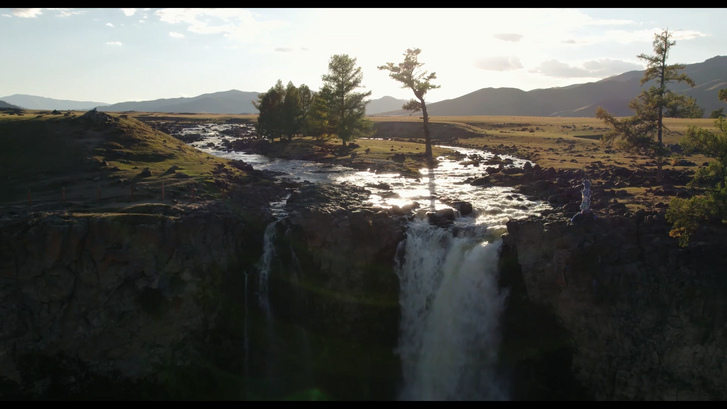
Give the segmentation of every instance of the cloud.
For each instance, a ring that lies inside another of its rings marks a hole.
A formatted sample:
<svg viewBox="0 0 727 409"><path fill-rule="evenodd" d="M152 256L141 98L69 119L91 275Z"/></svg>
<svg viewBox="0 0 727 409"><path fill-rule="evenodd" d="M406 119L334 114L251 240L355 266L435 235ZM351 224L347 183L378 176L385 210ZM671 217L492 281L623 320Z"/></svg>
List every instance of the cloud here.
<svg viewBox="0 0 727 409"><path fill-rule="evenodd" d="M706 34L699 32L695 31L691 31L687 30L689 31L678 31L674 32L673 37L674 40L689 40L701 37L703 37L707 36Z"/></svg>
<svg viewBox="0 0 727 409"><path fill-rule="evenodd" d="M17 17L28 18L35 18L37 15L42 14L42 8L12 8L11 13Z"/></svg>
<svg viewBox="0 0 727 409"><path fill-rule="evenodd" d="M514 56L500 56L498 57L489 57L483 58L479 60L475 63L475 67L483 70L496 71L509 71L519 69L523 67L518 57Z"/></svg>
<svg viewBox="0 0 727 409"><path fill-rule="evenodd" d="M646 69L643 65L622 60L617 60L605 58L596 60L587 61L583 63L583 67L593 74L598 77L603 77L620 74L629 71Z"/></svg>
<svg viewBox="0 0 727 409"><path fill-rule="evenodd" d="M523 35L514 33L497 33L493 35L496 38L505 41L513 42L517 42L521 40L523 37Z"/></svg>
<svg viewBox="0 0 727 409"><path fill-rule="evenodd" d="M113 29L114 25L111 23L106 23L106 26L112 27Z"/></svg>
<svg viewBox="0 0 727 409"><path fill-rule="evenodd" d="M568 39L568 40L561 41L562 43L567 44L574 44L578 43L576 41L572 39Z"/></svg>
<svg viewBox="0 0 727 409"><path fill-rule="evenodd" d="M72 15L77 15L83 13L83 11L69 11L72 9L64 8L49 8L46 10L52 10L61 12L56 16L59 17L68 17Z"/></svg>
<svg viewBox="0 0 727 409"><path fill-rule="evenodd" d="M542 62L539 66L529 72L542 74L546 76L558 78L604 78L609 76L621 74L628 71L637 70L643 70L644 66L639 64L621 60L615 60L607 59L592 60L584 62L581 67L571 65L555 60L555 59Z"/></svg>
<svg viewBox="0 0 727 409"><path fill-rule="evenodd" d="M169 34L171 37L178 38L183 38L185 37L184 34L179 33L175 32L169 32Z"/></svg>
<svg viewBox="0 0 727 409"><path fill-rule="evenodd" d="M7 14L2 14L3 17L13 17L11 15Z"/></svg>
<svg viewBox="0 0 727 409"><path fill-rule="evenodd" d="M610 42L614 42L622 44L628 44L638 42L649 43L653 42L655 34L663 32L661 28L654 28L650 29L644 29L631 31L621 30L611 30L605 31L602 35L585 37L576 43L580 44L587 44ZM688 30L684 31L675 31L673 34L673 40L690 40L707 36L707 35L698 31Z"/></svg>
<svg viewBox="0 0 727 409"><path fill-rule="evenodd" d="M106 42L106 45L118 46L122 46L122 43L117 41L115 42Z"/></svg>
<svg viewBox="0 0 727 409"><path fill-rule="evenodd" d="M135 8L121 8L120 10L127 16L132 16L135 14L136 10Z"/></svg>
<svg viewBox="0 0 727 409"><path fill-rule="evenodd" d="M301 47L300 50L305 51L307 51L310 50L306 47Z"/></svg>
<svg viewBox="0 0 727 409"><path fill-rule="evenodd" d="M216 9L188 8L186 9L162 9L155 11L154 15L158 16L161 22L172 24L182 24L187 25L187 30L194 33L203 34L221 34L227 38L242 42L250 42L258 35L284 25L284 22L275 20L263 21L258 21L250 10L240 9Z"/></svg>
<svg viewBox="0 0 727 409"><path fill-rule="evenodd" d="M139 23L144 23L144 20L139 20Z"/></svg>
<svg viewBox="0 0 727 409"><path fill-rule="evenodd" d="M279 47L274 49L276 50L274 51L281 52L289 52L293 51L293 48L287 47Z"/></svg>

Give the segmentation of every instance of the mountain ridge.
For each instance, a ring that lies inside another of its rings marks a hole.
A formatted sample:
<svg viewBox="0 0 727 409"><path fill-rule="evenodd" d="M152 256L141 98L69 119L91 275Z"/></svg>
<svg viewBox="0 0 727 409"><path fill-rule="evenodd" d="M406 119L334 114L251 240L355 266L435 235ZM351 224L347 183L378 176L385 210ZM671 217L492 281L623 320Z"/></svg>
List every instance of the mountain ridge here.
<svg viewBox="0 0 727 409"><path fill-rule="evenodd" d="M525 116L559 116L594 117L597 106L602 106L616 116L629 116L634 114L628 107L628 103L645 89L653 85L653 81L640 86L644 71L632 70L594 82L575 84L564 87L542 88L525 91L515 88L483 88L460 97L428 104L428 114L433 116L498 115ZM694 97L700 107L704 108L704 116L708 117L711 111L727 106L717 98L718 90L727 87L727 56L716 56L699 63L687 64L683 71L697 83L694 89L685 84L669 84L668 88L675 92ZM409 112L400 109L380 114L394 116L409 115Z"/></svg>
<svg viewBox="0 0 727 409"><path fill-rule="evenodd" d="M88 101L78 101L57 99L39 96L24 94L15 94L4 97L0 97L0 100L10 104L19 106L27 109L50 110L89 110L96 107L108 105L108 103Z"/></svg>
<svg viewBox="0 0 727 409"><path fill-rule="evenodd" d="M562 87L542 88L525 91L515 87L483 88L458 97L426 104L430 116L466 116L489 115L531 116L560 116L593 117L598 106L602 106L616 116L628 116L633 114L628 107L628 102L654 83L639 84L644 71L632 70L593 82L574 84ZM101 111L113 112L130 111L230 114L258 113L251 102L258 99L259 92L232 90L207 93L192 97L165 98L143 101L127 101L111 104L81 101L57 100L50 98L18 94L0 99L10 104L30 109L75 109L82 110L96 108ZM715 56L702 62L687 64L683 71L697 83L694 89L685 84L669 84L669 88L674 92L694 97L700 107L704 108L705 118L713 111L726 106L717 96L719 89L727 87L727 56ZM407 100L386 96L368 102L366 115L389 116L407 116L412 113L400 108Z"/></svg>

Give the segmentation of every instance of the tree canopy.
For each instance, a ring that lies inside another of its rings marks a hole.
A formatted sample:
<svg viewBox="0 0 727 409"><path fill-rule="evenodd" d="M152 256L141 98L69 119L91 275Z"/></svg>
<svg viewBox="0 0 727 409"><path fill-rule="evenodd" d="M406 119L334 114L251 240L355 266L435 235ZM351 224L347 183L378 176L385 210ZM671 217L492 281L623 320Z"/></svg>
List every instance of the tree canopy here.
<svg viewBox="0 0 727 409"><path fill-rule="evenodd" d="M672 199L666 214L667 219L673 226L669 236L678 237L681 246L686 246L699 225L705 222L721 220L723 223L727 223L727 119L722 117L715 120L716 132L694 126L689 126L685 137L680 144L685 153L700 153L715 159L706 166L697 170L693 179L688 183L689 188L706 187L705 194L692 197L688 199L676 198ZM724 96L726 90L720 90L720 97Z"/></svg>
<svg viewBox="0 0 727 409"><path fill-rule="evenodd" d="M687 66L680 64L667 65L667 61L670 49L677 43L672 40L673 34L666 29L660 33L655 33L653 44L654 55L641 54L636 56L646 62L647 68L639 83L643 86L647 82L653 81L655 85L644 91L628 106L635 112L634 116L622 120L618 120L600 106L597 110L595 116L613 128L611 132L603 137L605 141L620 138L624 147L638 150L647 149L656 155L657 169L657 181L661 181L663 158L667 153L663 146L662 137L664 127L663 118L670 108L690 105L687 110L690 115L695 114L699 108L683 96L675 94L667 88L668 84L674 82L679 83L684 82L694 88L695 82L684 73L678 73Z"/></svg>
<svg viewBox="0 0 727 409"><path fill-rule="evenodd" d="M342 140L343 147L347 142L359 137L366 136L372 134L372 123L365 118L365 110L371 91L365 92L356 92L357 88L362 88L363 74L361 68L356 66L356 58L352 58L345 54L331 56L328 67L328 73L323 75L322 79L324 84L320 91L317 108L324 111L328 133L335 135Z"/></svg>
<svg viewBox="0 0 727 409"><path fill-rule="evenodd" d="M257 120L258 123L256 128L258 135L273 140L283 135L282 120L282 105L285 95L285 89L283 88L282 81L278 80L275 86L271 87L267 92L258 95L258 101L253 101L253 105L259 112Z"/></svg>
<svg viewBox="0 0 727 409"><path fill-rule="evenodd" d="M285 88L279 79L275 86L271 87L266 93L259 94L258 101L253 101L253 105L259 110L257 131L259 135L272 140L286 136L290 140L296 135L305 131L305 122L312 97L310 89L304 84L298 88L290 81Z"/></svg>
<svg viewBox="0 0 727 409"><path fill-rule="evenodd" d="M403 88L407 88L411 89L417 99L412 99L403 105L402 109L409 110L415 112L422 111L423 115L425 139L425 154L431 165L432 154L431 141L428 124L428 115L424 98L429 90L440 88L440 85L435 85L430 82L436 78L436 72L429 73L426 71L421 71L421 67L425 64L418 61L418 57L421 52L420 48L414 49L407 49L404 54L404 61L395 65L394 63L388 62L377 69L389 71L389 77L401 83Z"/></svg>

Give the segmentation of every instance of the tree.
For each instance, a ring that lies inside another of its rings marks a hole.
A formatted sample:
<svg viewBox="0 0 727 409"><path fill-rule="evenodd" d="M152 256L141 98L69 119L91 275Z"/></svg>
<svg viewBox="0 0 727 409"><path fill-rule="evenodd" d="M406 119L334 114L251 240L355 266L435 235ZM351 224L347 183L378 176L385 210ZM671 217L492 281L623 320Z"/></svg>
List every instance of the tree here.
<svg viewBox="0 0 727 409"><path fill-rule="evenodd" d="M253 101L253 105L259 110L257 131L259 135L274 140L275 138L287 136L289 141L296 135L304 132L305 118L310 105L311 97L311 90L304 84L298 88L290 81L284 89L281 79L267 93L259 94L258 101Z"/></svg>
<svg viewBox="0 0 727 409"><path fill-rule="evenodd" d="M685 153L697 152L716 159L704 167L697 170L693 179L689 182L688 187L693 188L706 185L706 194L692 197L688 199L676 198L671 200L666 215L667 220L673 225L669 235L678 238L681 246L687 246L692 235L701 223L712 221L721 221L727 224L727 118L719 117L714 122L717 132L715 132L694 126L689 126L685 138L680 143ZM719 97L722 101L727 100L727 88L719 91Z"/></svg>
<svg viewBox="0 0 727 409"><path fill-rule="evenodd" d="M725 116L724 111L724 107L720 108L720 109L712 111L710 115L710 118L718 118L723 117ZM719 99L724 102L727 102L727 89L723 89L719 91L718 96Z"/></svg>
<svg viewBox="0 0 727 409"><path fill-rule="evenodd" d="M671 200L666 215L667 220L673 225L669 235L679 239L680 245L687 246L691 236L701 223L720 220L727 224L727 119L718 117L715 121L716 132L690 125L684 140L680 143L685 153L698 152L716 159L710 162L708 166L698 169L693 179L687 184L691 188L707 185L706 194L692 197L688 199L676 198Z"/></svg>
<svg viewBox="0 0 727 409"><path fill-rule="evenodd" d="M356 59L344 54L332 56L329 62L328 73L322 76L323 86L319 94L324 103L318 107L324 107L329 130L342 140L343 147L349 141L361 136L370 135L372 127L371 122L365 118L366 98L371 95L371 91L365 92L354 92L358 88L362 88L363 75L360 67L356 67Z"/></svg>
<svg viewBox="0 0 727 409"><path fill-rule="evenodd" d="M305 117L304 128L306 134L312 136L319 138L329 135L331 131L328 121L328 107L325 98L322 97L320 93L311 93L311 97L310 106Z"/></svg>
<svg viewBox="0 0 727 409"><path fill-rule="evenodd" d="M301 133L305 134L307 130L307 118L310 112L314 96L314 94L307 85L303 84L298 88L300 99L300 103L302 114L299 119L299 128Z"/></svg>
<svg viewBox="0 0 727 409"><path fill-rule="evenodd" d="M303 106L301 101L299 89L291 82L289 82L285 91L285 96L282 105L281 123L283 135L287 135L289 141L292 140L293 135L298 134L302 129Z"/></svg>
<svg viewBox="0 0 727 409"><path fill-rule="evenodd" d="M668 104L664 116L671 118L702 118L704 115L704 108L699 107L696 103L696 99L693 97L687 97L683 95L678 95L674 94L672 99Z"/></svg>
<svg viewBox="0 0 727 409"><path fill-rule="evenodd" d="M283 133L282 123L283 115L283 103L285 96L285 89L283 88L282 81L278 80L275 86L270 88L267 92L258 95L258 101L253 101L253 106L259 111L257 129L258 135L269 139L272 141L279 137L282 139Z"/></svg>
<svg viewBox="0 0 727 409"><path fill-rule="evenodd" d="M429 90L440 88L441 87L430 82L436 78L436 73L427 74L427 71L419 71L424 64L417 61L421 50L417 48L415 49L408 49L404 54L404 62L395 65L390 62L378 67L379 70L385 70L390 72L389 77L402 83L402 88L408 88L412 90L417 100L413 99L403 105L402 109L409 110L415 112L422 111L425 137L425 155L430 165L432 164L432 154L431 139L428 124L428 114L424 97Z"/></svg>
<svg viewBox="0 0 727 409"><path fill-rule="evenodd" d="M664 127L663 122L664 112L677 98L672 91L667 89L667 85L672 82L684 82L694 88L695 82L685 74L677 73L687 66L680 64L666 65L666 63L670 49L677 43L671 39L674 34L665 29L661 33L655 33L653 44L654 55L641 54L636 57L646 61L647 68L640 82L641 86L650 81L657 83L648 90L643 90L641 95L637 97L640 110L636 115L625 122L616 122L615 118L601 107L597 109L597 118L602 119L608 125L620 124L621 129L614 127L610 137L622 136L622 138L653 139L655 131L657 143L649 145L657 158L657 182L662 181L662 170L663 158L667 152L663 147L662 136ZM627 129L627 133L620 132ZM643 130L649 132L644 134Z"/></svg>

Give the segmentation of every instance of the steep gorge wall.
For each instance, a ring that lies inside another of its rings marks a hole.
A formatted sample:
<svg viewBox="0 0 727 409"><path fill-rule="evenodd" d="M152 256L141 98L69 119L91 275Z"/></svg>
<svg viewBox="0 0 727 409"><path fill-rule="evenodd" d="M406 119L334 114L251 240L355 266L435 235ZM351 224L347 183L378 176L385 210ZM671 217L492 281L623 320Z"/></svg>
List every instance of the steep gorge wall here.
<svg viewBox="0 0 727 409"><path fill-rule="evenodd" d="M309 364L332 390L336 399L353 400L394 400L396 396L400 374L399 360L394 351L398 338L400 312L398 279L394 270L394 261L398 245L404 237L405 225L387 211L362 205L368 194L366 190L352 187L319 185L303 187L288 199L288 215L276 224L276 265L270 275L270 301L275 316L283 321L304 327L312 337L314 350L340 350L341 354L315 360Z"/></svg>
<svg viewBox="0 0 727 409"><path fill-rule="evenodd" d="M49 388L80 392L87 386L67 374L55 376L50 369L32 374L37 357L63 357L64 367L74 360L92 373L122 379L156 379L164 367L191 364L210 341L210 333L216 329L225 285L239 285L238 275L260 256L262 231L256 232L219 204L215 205L173 214L161 210L156 214L102 214L90 215L36 214L29 218L5 220L0 229L0 379L36 396L47 394Z"/></svg>
<svg viewBox="0 0 727 409"><path fill-rule="evenodd" d="M610 217L573 224L564 219L534 218L508 222L508 232L504 237L504 254L517 264L521 276L510 280L521 280L529 302L551 312L570 338L572 376L597 400L724 400L727 396L727 302L724 295L727 290L727 242L724 230L703 230L690 248L682 249L668 235L669 227L662 214L639 213L629 217Z"/></svg>

